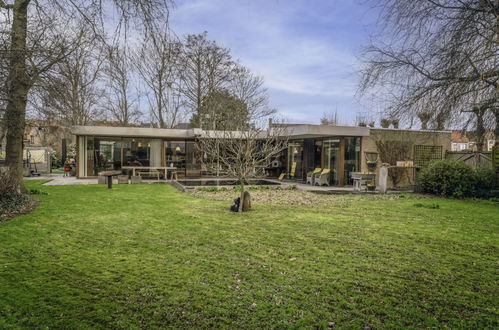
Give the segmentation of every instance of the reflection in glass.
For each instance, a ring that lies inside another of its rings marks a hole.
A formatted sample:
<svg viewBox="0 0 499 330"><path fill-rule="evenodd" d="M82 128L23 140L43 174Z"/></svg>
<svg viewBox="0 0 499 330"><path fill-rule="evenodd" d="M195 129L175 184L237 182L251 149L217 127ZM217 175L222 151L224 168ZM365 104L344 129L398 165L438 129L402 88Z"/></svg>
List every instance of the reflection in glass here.
<svg viewBox="0 0 499 330"><path fill-rule="evenodd" d="M339 171L340 146L340 139L338 138L336 139L332 139L324 140L323 145L323 151L324 163L323 168L331 170L330 179L330 185L339 185L339 179L338 175Z"/></svg>
<svg viewBox="0 0 499 330"><path fill-rule="evenodd" d="M360 137L344 137L345 143L345 184L349 185L353 184L353 180L350 173L360 171Z"/></svg>
<svg viewBox="0 0 499 330"><path fill-rule="evenodd" d="M294 178L302 180L303 178L303 140L297 140L289 142L288 147L288 171L290 178Z"/></svg>
<svg viewBox="0 0 499 330"><path fill-rule="evenodd" d="M186 145L185 141L165 141L165 149L166 165L176 167L178 171L185 172L186 166Z"/></svg>

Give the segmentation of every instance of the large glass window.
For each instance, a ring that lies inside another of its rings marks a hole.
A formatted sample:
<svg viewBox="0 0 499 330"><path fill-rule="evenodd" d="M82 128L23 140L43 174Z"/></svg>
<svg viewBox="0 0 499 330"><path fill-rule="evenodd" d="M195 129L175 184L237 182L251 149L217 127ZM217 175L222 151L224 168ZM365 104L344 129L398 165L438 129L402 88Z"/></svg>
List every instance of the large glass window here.
<svg viewBox="0 0 499 330"><path fill-rule="evenodd" d="M297 140L289 142L288 147L288 171L290 178L303 179L303 140Z"/></svg>
<svg viewBox="0 0 499 330"><path fill-rule="evenodd" d="M123 144L125 157L124 158L124 166L151 166L151 140L147 139L143 139L135 138L129 139L125 139Z"/></svg>
<svg viewBox="0 0 499 330"><path fill-rule="evenodd" d="M179 171L185 172L186 166L186 145L185 141L165 141L165 149L166 165L176 167L178 172Z"/></svg>
<svg viewBox="0 0 499 330"><path fill-rule="evenodd" d="M120 138L96 137L95 136L93 146L93 175L98 175L99 172L103 171L120 169L122 165L123 160L122 155L122 146ZM89 145L87 140L87 150ZM88 170L87 168L87 173L92 173Z"/></svg>
<svg viewBox="0 0 499 330"><path fill-rule="evenodd" d="M186 161L186 176L193 177L197 177L201 176L201 167L200 154L196 145L195 141L186 141L185 155Z"/></svg>
<svg viewBox="0 0 499 330"><path fill-rule="evenodd" d="M314 164L313 166L315 170L315 168L319 168L321 167L322 151L323 141L321 140L315 140L314 145Z"/></svg>
<svg viewBox="0 0 499 330"><path fill-rule="evenodd" d="M119 170L123 166L161 166L161 140L131 138L97 137L87 136L86 165L86 176L97 176L99 172L109 170Z"/></svg>
<svg viewBox="0 0 499 330"><path fill-rule="evenodd" d="M324 163L323 168L331 170L330 175L330 185L339 185L339 174L340 144L340 138L335 139L330 139L324 140L323 145L323 155Z"/></svg>
<svg viewBox="0 0 499 330"><path fill-rule="evenodd" d="M361 145L360 141L361 137L345 137L345 154L344 152L345 160L345 184L350 185L354 183L351 177L351 173L360 171L360 145Z"/></svg>

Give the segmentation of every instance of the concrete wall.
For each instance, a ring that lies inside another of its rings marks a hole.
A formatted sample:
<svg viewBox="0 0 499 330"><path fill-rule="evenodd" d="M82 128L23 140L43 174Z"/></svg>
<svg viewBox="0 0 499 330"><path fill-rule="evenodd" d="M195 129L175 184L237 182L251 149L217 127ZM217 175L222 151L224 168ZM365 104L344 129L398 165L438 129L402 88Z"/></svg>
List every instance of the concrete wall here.
<svg viewBox="0 0 499 330"><path fill-rule="evenodd" d="M442 158L444 158L446 152L451 150L451 131L429 131L411 130L389 129L370 129L370 136L362 138L361 153L361 171L366 172L368 171L365 153L368 152L379 152L375 142L379 141L406 141L410 146L408 159L400 159L399 161L414 161L414 146L417 145L438 146L442 146ZM403 186L413 184L413 169L406 169L405 171L407 175L404 178L398 185ZM379 174L379 168L384 159L378 159L378 165L376 171L376 180L378 180ZM392 187L393 185L389 177L388 187ZM397 164L389 164L393 166Z"/></svg>

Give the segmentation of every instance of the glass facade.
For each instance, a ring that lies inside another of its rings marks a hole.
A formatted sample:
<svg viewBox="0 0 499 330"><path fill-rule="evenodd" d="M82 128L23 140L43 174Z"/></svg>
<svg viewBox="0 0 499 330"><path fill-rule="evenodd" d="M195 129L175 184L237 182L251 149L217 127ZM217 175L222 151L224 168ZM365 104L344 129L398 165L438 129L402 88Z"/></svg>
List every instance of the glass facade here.
<svg viewBox="0 0 499 330"><path fill-rule="evenodd" d="M186 141L164 141L165 145L165 153L166 165L176 167L177 171L185 173L186 167Z"/></svg>
<svg viewBox="0 0 499 330"><path fill-rule="evenodd" d="M287 172L291 174L294 166L294 176L289 177L298 180L303 180L304 162L306 158L308 162L307 167L311 170L315 168L331 169L329 180L330 185L349 185L353 184L350 173L360 171L360 161L361 137L337 137L328 137L313 140L313 148L307 151L304 148L303 140L293 140L288 143L287 156ZM314 153L307 156L306 152Z"/></svg>
<svg viewBox="0 0 499 330"><path fill-rule="evenodd" d="M324 159L323 168L329 169L331 170L330 174L329 183L332 185L339 185L339 175L340 167L339 169L340 157L340 141L339 137L334 139L330 139L324 140L323 145L323 151Z"/></svg>
<svg viewBox="0 0 499 330"><path fill-rule="evenodd" d="M360 171L360 159L361 137L344 137L344 167L345 177L344 175L346 185L352 185L353 181L351 177L351 173Z"/></svg>
<svg viewBox="0 0 499 330"><path fill-rule="evenodd" d="M154 139L146 138L128 138L93 136L86 136L82 146L85 153L85 159L79 164L86 169L81 172L81 176L97 176L99 172L109 170L118 170L125 166L175 166L180 176L191 177L201 177L201 153L198 149L195 141ZM338 136L312 139L291 140L281 156L277 158L282 164L282 169L288 173L288 178L304 181L306 171L311 171L315 168L327 168L331 170L329 181L330 185L352 185L351 173L360 171L361 137L342 137Z"/></svg>
<svg viewBox="0 0 499 330"><path fill-rule="evenodd" d="M303 140L297 140L289 142L288 147L288 169L289 177L292 178L299 179L299 180L303 179Z"/></svg>
<svg viewBox="0 0 499 330"><path fill-rule="evenodd" d="M114 137L99 137L87 136L86 145L86 176L97 176L99 172L109 170L119 170L123 166L161 166L161 140L155 139L116 138Z"/></svg>

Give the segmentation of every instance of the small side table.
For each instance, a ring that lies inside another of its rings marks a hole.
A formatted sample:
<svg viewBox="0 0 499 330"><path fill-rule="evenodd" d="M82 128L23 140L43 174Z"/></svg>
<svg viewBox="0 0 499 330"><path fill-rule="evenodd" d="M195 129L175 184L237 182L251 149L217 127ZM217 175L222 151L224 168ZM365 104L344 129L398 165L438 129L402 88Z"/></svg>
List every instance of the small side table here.
<svg viewBox="0 0 499 330"><path fill-rule="evenodd" d="M121 175L121 171L102 171L104 172L99 172L99 176L105 176L107 177L107 181L108 189L112 189L112 177L114 176Z"/></svg>

